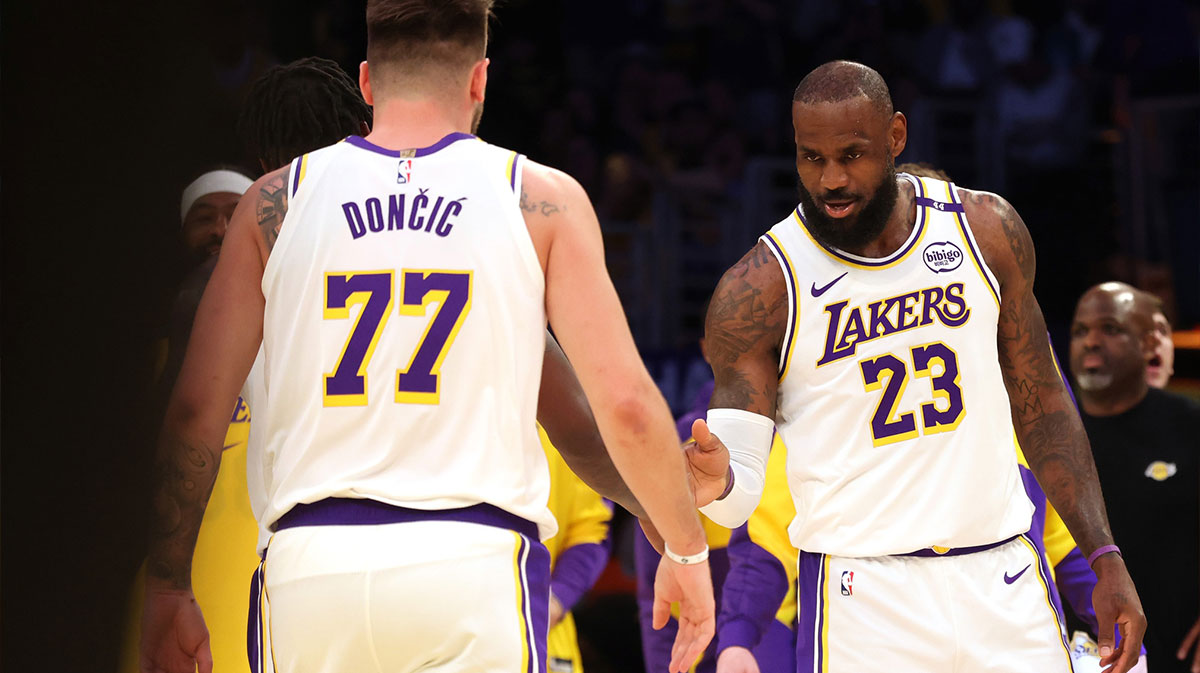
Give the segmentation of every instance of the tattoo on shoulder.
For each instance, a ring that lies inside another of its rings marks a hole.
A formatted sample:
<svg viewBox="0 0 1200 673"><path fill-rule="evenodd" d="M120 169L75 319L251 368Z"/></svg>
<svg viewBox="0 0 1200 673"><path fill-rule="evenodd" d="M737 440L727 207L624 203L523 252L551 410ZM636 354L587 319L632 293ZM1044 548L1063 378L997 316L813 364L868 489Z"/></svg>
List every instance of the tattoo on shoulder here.
<svg viewBox="0 0 1200 673"><path fill-rule="evenodd" d="M282 223L288 207L287 186L289 182L290 166L278 171L262 184L257 200L256 209L257 219L269 251L272 249L279 235Z"/></svg>
<svg viewBox="0 0 1200 673"><path fill-rule="evenodd" d="M533 200L528 193L522 190L519 205L522 210L529 213L539 213L544 216L549 216L561 212L566 212L568 206L564 203L558 204L547 201L543 201Z"/></svg>
<svg viewBox="0 0 1200 673"><path fill-rule="evenodd" d="M719 383L713 403L742 409L774 408L774 380L765 388L752 382L745 372L745 357L768 359L772 364L777 363L788 316L787 290L782 284L782 273L768 247L761 241L725 274L714 291L706 321L706 347ZM772 281L767 267L773 267L781 282L777 284Z"/></svg>

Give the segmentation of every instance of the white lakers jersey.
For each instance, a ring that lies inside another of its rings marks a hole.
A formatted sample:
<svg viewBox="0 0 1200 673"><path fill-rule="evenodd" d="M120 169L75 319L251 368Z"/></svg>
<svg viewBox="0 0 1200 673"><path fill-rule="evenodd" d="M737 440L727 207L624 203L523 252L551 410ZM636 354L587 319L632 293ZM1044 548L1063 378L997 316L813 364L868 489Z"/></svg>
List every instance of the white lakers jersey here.
<svg viewBox="0 0 1200 673"><path fill-rule="evenodd" d="M355 136L292 162L289 207L262 279L265 307L262 356L266 403L254 406L255 438L262 437L262 479L267 499L262 523L268 527L295 505L333 497L366 498L415 509L451 509L486 502L538 524L543 539L555 533L555 521L548 511L548 469L534 424L545 335L544 277L519 207L521 156L466 134L451 134L432 146L416 150L390 151Z"/></svg>
<svg viewBox="0 0 1200 673"><path fill-rule="evenodd" d="M808 232L800 208L761 238L778 259L787 283L791 309L781 359L776 425L789 449L788 474L797 515L789 529L792 543L807 552L856 557L905 553L921 549L974 546L1002 540L1028 530L1033 509L1023 490L1017 464L1010 408L997 356L998 283L984 262L951 184L902 174L916 189L918 207L914 229L902 247L884 259L867 259L821 245Z"/></svg>

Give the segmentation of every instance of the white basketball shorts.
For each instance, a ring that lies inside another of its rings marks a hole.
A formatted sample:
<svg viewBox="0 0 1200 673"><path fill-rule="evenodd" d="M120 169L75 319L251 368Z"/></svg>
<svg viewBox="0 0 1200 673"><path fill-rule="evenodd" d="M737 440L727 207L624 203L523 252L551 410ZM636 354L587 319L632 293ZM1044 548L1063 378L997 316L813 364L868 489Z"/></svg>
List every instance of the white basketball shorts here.
<svg viewBox="0 0 1200 673"><path fill-rule="evenodd" d="M905 555L868 558L845 558L801 552L799 562L799 610L797 640L797 666L800 673L861 673L907 671L930 671L940 673L1071 673L1071 659L1058 613L1047 591L1047 568L1032 544L1022 535L1011 540L979 550L950 550L942 556L928 549L928 556Z"/></svg>

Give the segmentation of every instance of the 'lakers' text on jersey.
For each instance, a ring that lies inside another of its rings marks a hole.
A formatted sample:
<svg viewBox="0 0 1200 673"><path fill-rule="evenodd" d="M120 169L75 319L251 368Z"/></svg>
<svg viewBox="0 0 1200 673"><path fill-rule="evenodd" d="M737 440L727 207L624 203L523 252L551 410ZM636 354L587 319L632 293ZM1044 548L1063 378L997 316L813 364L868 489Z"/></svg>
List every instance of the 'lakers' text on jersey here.
<svg viewBox="0 0 1200 673"><path fill-rule="evenodd" d="M298 504L330 498L366 498L412 509L443 510L488 503L539 525L541 537L552 535L556 526L546 507L549 490L547 468L534 423L545 331L543 274L519 207L521 156L458 132L427 148L392 152L356 136L292 162L288 210L264 273L262 289L266 300L262 357L265 404L253 400L255 437L263 443L255 480L266 492L261 520L268 526Z"/></svg>
<svg viewBox="0 0 1200 673"><path fill-rule="evenodd" d="M1016 460L1009 404L998 361L996 337L1000 298L998 284L982 258L952 184L905 175L916 195L917 215L911 236L889 257L870 260L822 245L809 233L799 209L762 237L782 267L792 306L781 355L777 426L789 450L789 482L798 514L789 529L793 544L806 551L843 556L875 556L994 543L1028 530L1032 508L1023 491Z"/></svg>

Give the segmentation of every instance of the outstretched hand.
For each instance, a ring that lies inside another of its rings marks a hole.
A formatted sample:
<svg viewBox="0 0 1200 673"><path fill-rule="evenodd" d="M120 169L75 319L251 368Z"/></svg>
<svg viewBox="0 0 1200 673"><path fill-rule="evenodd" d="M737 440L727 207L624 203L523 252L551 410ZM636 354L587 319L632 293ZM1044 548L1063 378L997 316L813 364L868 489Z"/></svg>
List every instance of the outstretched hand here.
<svg viewBox="0 0 1200 673"><path fill-rule="evenodd" d="M1189 631L1180 645L1176 657L1182 661L1186 661L1188 657L1188 653L1194 649L1194 655L1191 662L1190 673L1200 673L1200 617L1196 622Z"/></svg>
<svg viewBox="0 0 1200 673"><path fill-rule="evenodd" d="M702 507L714 501L725 492L730 474L730 459L728 449L715 434L710 431L704 419L697 419L692 426L692 439L684 444L689 483L692 489L697 507Z"/></svg>
<svg viewBox="0 0 1200 673"><path fill-rule="evenodd" d="M1137 593L1123 560L1118 554L1108 553L1096 560L1094 567L1098 579L1093 592L1093 604L1098 623L1098 641L1101 656L1100 664L1106 673L1127 673L1137 664L1146 627L1146 619ZM1114 644L1114 626L1119 629L1122 639L1118 646Z"/></svg>
<svg viewBox="0 0 1200 673"><path fill-rule="evenodd" d="M657 630L662 628L668 623L672 603L679 602L678 632L671 651L670 673L685 673L701 655L715 634L715 610L710 567L708 561L685 565L677 563L664 556L660 561L655 578L652 627Z"/></svg>
<svg viewBox="0 0 1200 673"><path fill-rule="evenodd" d="M155 585L153 579L147 579L140 646L140 673L192 673L198 669L200 673L211 673L213 665L208 632L192 591L175 589Z"/></svg>

